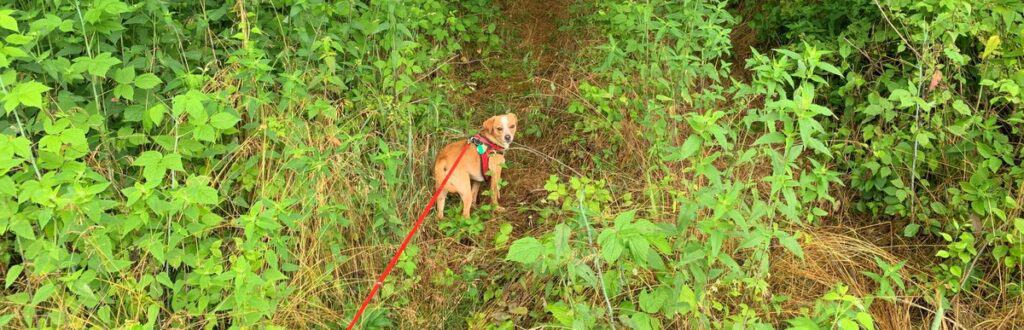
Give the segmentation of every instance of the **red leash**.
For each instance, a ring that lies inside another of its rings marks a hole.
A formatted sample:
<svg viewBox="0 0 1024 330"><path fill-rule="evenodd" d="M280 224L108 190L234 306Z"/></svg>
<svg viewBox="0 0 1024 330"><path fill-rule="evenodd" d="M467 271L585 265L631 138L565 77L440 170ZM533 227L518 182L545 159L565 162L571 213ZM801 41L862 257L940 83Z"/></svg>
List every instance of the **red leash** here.
<svg viewBox="0 0 1024 330"><path fill-rule="evenodd" d="M428 203L419 216L414 225L405 237L399 248L386 267L378 279L349 324L346 329L349 330L353 329L366 308L398 261L400 257L413 237L436 202L457 165L460 161L471 143L467 141L455 161Z"/></svg>

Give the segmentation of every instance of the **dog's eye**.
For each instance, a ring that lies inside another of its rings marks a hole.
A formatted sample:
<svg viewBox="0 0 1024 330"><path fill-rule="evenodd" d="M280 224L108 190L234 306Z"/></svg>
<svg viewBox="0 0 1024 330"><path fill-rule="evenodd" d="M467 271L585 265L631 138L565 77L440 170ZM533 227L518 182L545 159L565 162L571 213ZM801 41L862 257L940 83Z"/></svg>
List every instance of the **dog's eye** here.
<svg viewBox="0 0 1024 330"><path fill-rule="evenodd" d="M512 125L511 127L510 125L510 129L515 129L516 127L516 125Z"/></svg>
<svg viewBox="0 0 1024 330"><path fill-rule="evenodd" d="M499 130L497 131L503 131L503 128L501 127L496 128Z"/></svg>

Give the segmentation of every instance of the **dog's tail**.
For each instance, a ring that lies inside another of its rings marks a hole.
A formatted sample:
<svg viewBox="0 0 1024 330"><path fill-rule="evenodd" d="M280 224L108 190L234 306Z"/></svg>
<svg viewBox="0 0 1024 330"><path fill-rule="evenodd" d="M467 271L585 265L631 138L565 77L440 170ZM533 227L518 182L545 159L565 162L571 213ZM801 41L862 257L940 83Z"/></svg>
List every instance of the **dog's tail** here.
<svg viewBox="0 0 1024 330"><path fill-rule="evenodd" d="M438 160L436 165L434 168L435 190L440 187L441 182L447 173L450 167L448 160L443 158Z"/></svg>

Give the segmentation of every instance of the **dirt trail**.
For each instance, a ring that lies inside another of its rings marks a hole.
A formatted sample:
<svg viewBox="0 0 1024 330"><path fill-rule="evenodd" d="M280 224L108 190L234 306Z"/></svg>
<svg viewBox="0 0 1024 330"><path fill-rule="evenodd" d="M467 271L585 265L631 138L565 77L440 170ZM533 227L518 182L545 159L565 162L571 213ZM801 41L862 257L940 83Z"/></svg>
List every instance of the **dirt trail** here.
<svg viewBox="0 0 1024 330"><path fill-rule="evenodd" d="M567 104L564 89L574 88L575 83L569 66L576 54L576 41L565 31L559 29L569 18L569 1L511 1L504 9L508 19L505 23L507 31L517 31L520 39L507 46L511 60L521 59L515 79L527 89L508 95L513 98L508 100L510 109L522 113L524 127L532 127L537 134L522 134L520 141L523 147L534 149L556 159L563 159L565 146L561 143L569 127L559 127L568 122L564 110ZM553 173L566 174L566 169L544 157L526 152L517 152L513 157L509 176L512 201L519 203L536 201L544 195L542 188L545 181ZM537 192L541 193L538 199Z"/></svg>
<svg viewBox="0 0 1024 330"><path fill-rule="evenodd" d="M532 300L536 293L524 291L517 278L509 278L507 274L515 274L511 265L504 261L504 249L494 249L492 241L503 222L513 224L512 238L549 231L550 225L541 223L535 211L547 194L542 187L551 174L569 175L570 171L547 158L549 156L565 163L568 155L561 143L568 129L564 111L566 105L565 88L574 88L575 83L569 68L577 48L572 35L559 29L569 18L569 0L546 1L542 0L518 1L500 1L499 30L504 43L500 50L460 70L484 75L473 93L467 96L465 107L474 110L473 117L478 122L491 115L506 112L515 112L520 118L521 128L514 147L507 155L509 163L503 175L508 184L502 189L502 203L509 211L492 219L485 220L485 229L476 242L454 240L436 231L427 235L430 243L421 244L424 251L422 270L416 271L425 277L409 296L418 301L399 313L407 320L423 320L424 324L405 324L416 328L465 328L467 318L487 322L508 318L516 320L519 316L513 311L519 307L538 308ZM456 275L467 268L471 267L489 274L476 282L476 288L500 287L504 293L480 306L469 306L461 294L470 288L458 281L454 287L434 284L433 280L450 269ZM539 155L523 148L535 150L545 154Z"/></svg>

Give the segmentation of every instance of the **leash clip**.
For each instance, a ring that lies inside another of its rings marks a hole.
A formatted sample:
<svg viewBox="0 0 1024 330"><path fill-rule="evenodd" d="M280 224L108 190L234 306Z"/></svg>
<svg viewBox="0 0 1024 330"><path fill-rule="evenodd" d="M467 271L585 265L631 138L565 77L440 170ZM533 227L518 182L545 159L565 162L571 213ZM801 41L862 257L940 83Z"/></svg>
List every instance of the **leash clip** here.
<svg viewBox="0 0 1024 330"><path fill-rule="evenodd" d="M476 152L480 155L482 155L487 151L488 147L488 146L476 136L472 136L469 138L469 142L475 145Z"/></svg>

